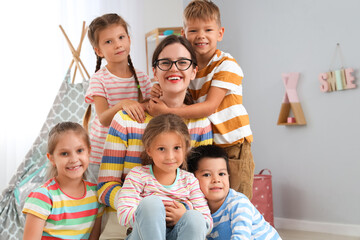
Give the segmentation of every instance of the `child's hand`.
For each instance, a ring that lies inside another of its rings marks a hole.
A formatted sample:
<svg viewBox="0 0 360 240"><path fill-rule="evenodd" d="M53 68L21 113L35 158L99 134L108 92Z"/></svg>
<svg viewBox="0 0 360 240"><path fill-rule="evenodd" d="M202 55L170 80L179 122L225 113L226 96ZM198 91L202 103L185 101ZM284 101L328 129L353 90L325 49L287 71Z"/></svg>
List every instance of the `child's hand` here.
<svg viewBox="0 0 360 240"><path fill-rule="evenodd" d="M165 103L161 100L158 98L152 98L149 102L146 107L146 111L152 116L156 116L162 114L169 113L169 109Z"/></svg>
<svg viewBox="0 0 360 240"><path fill-rule="evenodd" d="M182 216L186 213L186 209L184 205L183 204L176 201L173 201L173 203L167 203L165 204L166 216L166 226L169 227L175 226Z"/></svg>
<svg viewBox="0 0 360 240"><path fill-rule="evenodd" d="M162 91L160 85L157 83L153 85L150 92L151 97L160 98L158 97L162 96Z"/></svg>
<svg viewBox="0 0 360 240"><path fill-rule="evenodd" d="M136 101L135 101L127 99L125 100L123 100L119 103L121 103L121 108L129 115L131 119L135 120L140 123L143 123L145 119L145 112L142 104Z"/></svg>

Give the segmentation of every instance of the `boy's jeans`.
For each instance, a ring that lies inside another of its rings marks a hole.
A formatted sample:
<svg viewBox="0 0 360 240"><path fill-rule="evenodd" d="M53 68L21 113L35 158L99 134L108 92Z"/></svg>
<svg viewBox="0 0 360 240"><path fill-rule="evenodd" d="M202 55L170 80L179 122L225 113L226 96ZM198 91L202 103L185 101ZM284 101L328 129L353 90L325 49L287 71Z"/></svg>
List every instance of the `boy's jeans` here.
<svg viewBox="0 0 360 240"><path fill-rule="evenodd" d="M165 218L165 208L161 199L156 196L150 196L143 199L140 203L135 213L135 222L131 234L125 239L130 240L142 240L146 239L153 240L170 240L174 239L181 240L204 240L208 229L204 216L199 212L195 210L187 210L187 211L173 228L167 228Z"/></svg>
<svg viewBox="0 0 360 240"><path fill-rule="evenodd" d="M230 187L236 191L240 192L247 196L251 201L252 195L253 182L254 174L254 170L255 166L251 150L251 144L245 139L243 143L239 143L233 146L223 148L228 153L229 161L230 186Z"/></svg>

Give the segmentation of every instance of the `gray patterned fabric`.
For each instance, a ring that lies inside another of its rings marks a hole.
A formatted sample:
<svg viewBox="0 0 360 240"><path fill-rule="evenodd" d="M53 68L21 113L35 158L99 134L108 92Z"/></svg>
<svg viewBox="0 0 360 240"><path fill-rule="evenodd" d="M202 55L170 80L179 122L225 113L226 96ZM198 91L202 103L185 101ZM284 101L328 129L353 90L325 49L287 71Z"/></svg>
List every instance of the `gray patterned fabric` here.
<svg viewBox="0 0 360 240"><path fill-rule="evenodd" d="M56 124L63 121L70 121L77 122L81 124L83 116L88 105L85 103L84 98L88 85L88 80L81 83L71 84L70 79L70 72L68 72L59 90L52 107L42 128L39 135L36 139L31 148L18 168L16 173L12 178L7 188L2 193L0 197L0 239L13 240L17 240L22 239L25 220L25 216L22 212L24 202L29 193L35 188L42 185L46 180L48 161L46 157L47 143L48 134L51 128Z"/></svg>

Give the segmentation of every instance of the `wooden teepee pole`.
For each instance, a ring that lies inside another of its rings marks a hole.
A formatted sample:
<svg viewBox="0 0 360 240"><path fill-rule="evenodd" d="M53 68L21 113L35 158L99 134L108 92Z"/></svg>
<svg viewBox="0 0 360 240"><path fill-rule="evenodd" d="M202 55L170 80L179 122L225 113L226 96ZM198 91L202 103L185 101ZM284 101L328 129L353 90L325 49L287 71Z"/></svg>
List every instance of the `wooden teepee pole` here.
<svg viewBox="0 0 360 240"><path fill-rule="evenodd" d="M79 69L81 76L82 74L83 79L85 79L84 73L83 73L82 69L84 70L88 78L90 78L90 77L85 67L80 58L80 53L82 45L82 43L86 35L87 30L86 32L85 22L83 22L83 26L82 31L80 42L78 46L77 50L75 50L72 44L64 30L60 24L59 26L66 39L73 56L73 58L69 68L71 68L75 62L76 65L72 82L74 82L77 69Z"/></svg>
<svg viewBox="0 0 360 240"><path fill-rule="evenodd" d="M83 24L81 36L80 41L78 47L76 51L78 53L79 57L80 55L82 44L87 32L87 27L85 26L85 22L84 20ZM77 66L75 66L74 75L73 73L72 83L74 83L76 75L77 70ZM73 58L70 66L71 69L71 67L74 62ZM85 69L84 69L85 71L87 70Z"/></svg>

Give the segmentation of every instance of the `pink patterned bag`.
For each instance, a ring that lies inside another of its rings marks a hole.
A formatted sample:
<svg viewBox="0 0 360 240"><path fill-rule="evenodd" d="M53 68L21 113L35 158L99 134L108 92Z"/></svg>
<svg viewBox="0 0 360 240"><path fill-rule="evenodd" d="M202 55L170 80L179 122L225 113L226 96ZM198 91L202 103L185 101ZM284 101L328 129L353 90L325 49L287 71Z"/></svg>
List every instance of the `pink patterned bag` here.
<svg viewBox="0 0 360 240"><path fill-rule="evenodd" d="M251 201L252 203L258 210L263 216L267 222L268 222L274 227L273 207L272 184L272 178L271 171L268 169L264 169L259 172L259 174L254 174L253 191L253 197ZM264 171L267 171L271 174L263 174Z"/></svg>

